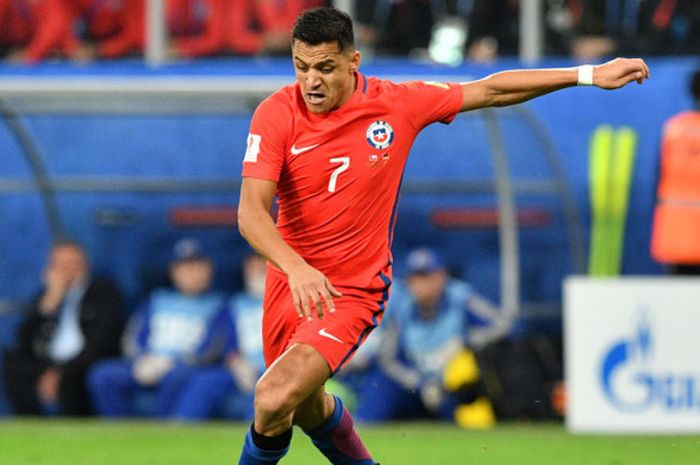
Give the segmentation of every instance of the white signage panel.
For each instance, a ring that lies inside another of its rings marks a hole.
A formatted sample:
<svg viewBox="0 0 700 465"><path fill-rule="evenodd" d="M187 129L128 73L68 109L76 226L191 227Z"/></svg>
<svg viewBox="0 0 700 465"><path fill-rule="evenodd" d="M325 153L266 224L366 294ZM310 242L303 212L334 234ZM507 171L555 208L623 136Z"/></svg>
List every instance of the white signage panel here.
<svg viewBox="0 0 700 465"><path fill-rule="evenodd" d="M635 278L601 279L576 277L566 279L564 293L564 322L566 381L568 402L567 411L567 425L570 430L577 432L650 433L700 433L700 279L686 278Z"/></svg>

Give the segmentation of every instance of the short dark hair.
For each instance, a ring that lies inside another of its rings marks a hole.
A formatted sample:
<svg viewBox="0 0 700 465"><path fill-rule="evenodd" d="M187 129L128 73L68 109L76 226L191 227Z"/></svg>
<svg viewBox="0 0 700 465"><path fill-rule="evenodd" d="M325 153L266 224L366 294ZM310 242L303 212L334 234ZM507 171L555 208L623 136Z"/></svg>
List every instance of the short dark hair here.
<svg viewBox="0 0 700 465"><path fill-rule="evenodd" d="M700 103L700 70L696 70L691 76L690 89L695 101Z"/></svg>
<svg viewBox="0 0 700 465"><path fill-rule="evenodd" d="M309 45L318 45L324 43L337 42L341 52L354 45L354 37L352 20L347 13L332 7L320 7L303 11L298 17L292 29L292 40L299 40Z"/></svg>

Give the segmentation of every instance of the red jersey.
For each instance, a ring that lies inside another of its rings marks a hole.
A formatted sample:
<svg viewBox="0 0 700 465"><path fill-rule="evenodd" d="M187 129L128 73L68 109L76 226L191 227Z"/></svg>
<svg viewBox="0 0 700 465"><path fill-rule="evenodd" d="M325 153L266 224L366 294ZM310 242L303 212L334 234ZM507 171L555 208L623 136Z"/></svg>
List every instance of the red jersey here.
<svg viewBox="0 0 700 465"><path fill-rule="evenodd" d="M260 178L277 182L278 213L277 226L283 239L312 266L324 273L333 285L346 294L352 289L374 292L387 286L378 276L382 273L390 277L391 254L390 249L402 175L410 148L419 131L429 124L438 121L449 123L459 111L462 103L461 87L456 84L413 82L398 84L386 80L366 78L358 72L355 92L341 108L325 114L314 114L306 108L298 83L284 87L262 102L253 116L242 173L244 177Z"/></svg>

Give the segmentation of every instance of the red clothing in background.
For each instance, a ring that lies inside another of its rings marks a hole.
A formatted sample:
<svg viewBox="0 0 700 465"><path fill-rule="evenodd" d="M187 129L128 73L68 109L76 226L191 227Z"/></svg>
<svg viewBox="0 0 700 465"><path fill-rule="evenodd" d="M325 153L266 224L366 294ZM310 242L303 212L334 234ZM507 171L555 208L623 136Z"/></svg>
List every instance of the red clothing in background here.
<svg viewBox="0 0 700 465"><path fill-rule="evenodd" d="M117 33L106 40L102 41L97 45L96 50L97 55L101 57L110 58L122 56L134 50L138 51L143 50L145 42L145 28L146 24L145 5L145 0L122 0L120 16L121 24Z"/></svg>
<svg viewBox="0 0 700 465"><path fill-rule="evenodd" d="M70 57L78 50L78 42L72 31L73 16L63 0L0 0L0 41L10 46L23 47L24 59L29 62L36 62L48 56L54 52L60 52Z"/></svg>
<svg viewBox="0 0 700 465"><path fill-rule="evenodd" d="M304 9L326 4L322 0L174 0L173 3L180 3L176 10L183 11L187 10L185 4L189 4L190 14L194 15L197 25L201 25L201 31L192 36L174 39L173 45L181 56L192 57L228 51L236 54L253 55L262 51L264 47L264 38L267 33L281 33L288 35L299 13ZM173 13L169 12L169 26L173 32Z"/></svg>
<svg viewBox="0 0 700 465"><path fill-rule="evenodd" d="M256 4L256 11L261 24L262 29L267 32L290 32L297 17L303 10L316 7L322 6L327 3L322 0L254 0Z"/></svg>
<svg viewBox="0 0 700 465"><path fill-rule="evenodd" d="M240 0L171 0L168 16L168 23L173 45L179 56L189 57L206 56L225 50L225 41L228 19L229 3L235 3Z"/></svg>
<svg viewBox="0 0 700 465"><path fill-rule="evenodd" d="M184 36L174 39L173 44L178 54L185 57L192 57L210 55L219 52L231 51L238 54L252 55L258 53L262 47L261 32L252 27L256 19L256 0L176 0L180 2L194 4L194 8L202 29L199 33L191 36Z"/></svg>
<svg viewBox="0 0 700 465"><path fill-rule="evenodd" d="M69 6L76 21L82 22L83 27L81 32L89 39L98 40L113 36L120 32L124 23L124 8L125 0L65 0Z"/></svg>

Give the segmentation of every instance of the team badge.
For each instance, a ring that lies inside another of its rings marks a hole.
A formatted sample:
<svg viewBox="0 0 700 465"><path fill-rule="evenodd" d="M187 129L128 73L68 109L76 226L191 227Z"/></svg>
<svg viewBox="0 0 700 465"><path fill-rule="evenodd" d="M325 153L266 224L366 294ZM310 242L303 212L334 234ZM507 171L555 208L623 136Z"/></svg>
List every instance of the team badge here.
<svg viewBox="0 0 700 465"><path fill-rule="evenodd" d="M388 148L393 141L394 135L393 129L388 122L379 120L372 123L368 128L366 134L367 142L374 148L380 150Z"/></svg>

